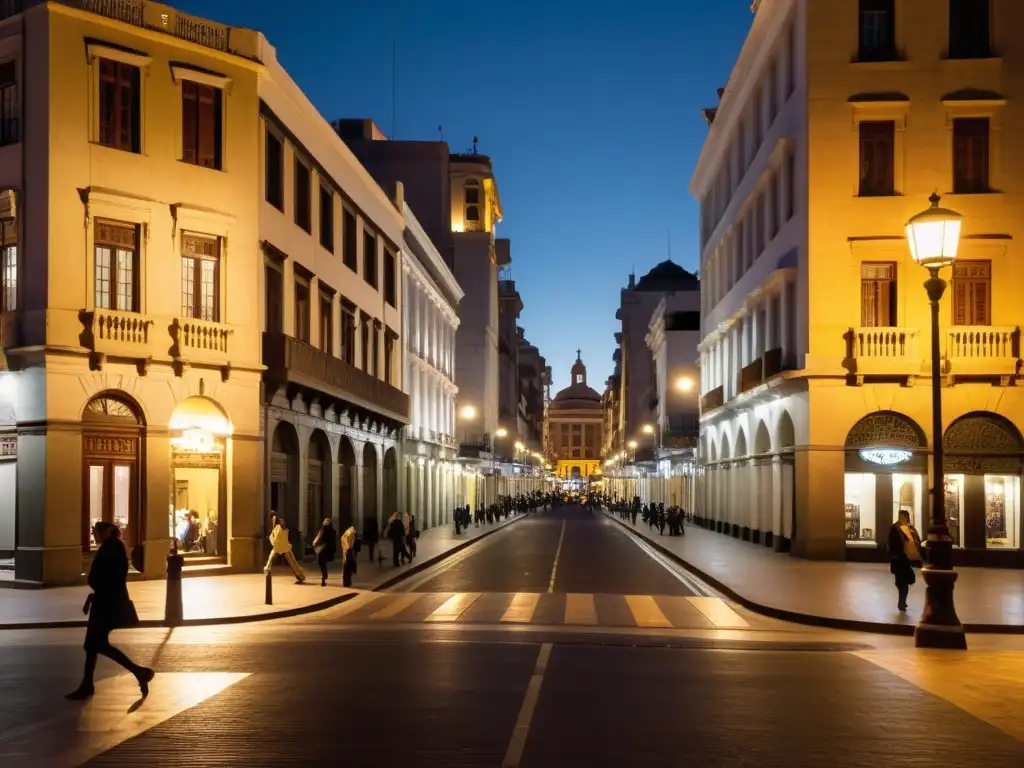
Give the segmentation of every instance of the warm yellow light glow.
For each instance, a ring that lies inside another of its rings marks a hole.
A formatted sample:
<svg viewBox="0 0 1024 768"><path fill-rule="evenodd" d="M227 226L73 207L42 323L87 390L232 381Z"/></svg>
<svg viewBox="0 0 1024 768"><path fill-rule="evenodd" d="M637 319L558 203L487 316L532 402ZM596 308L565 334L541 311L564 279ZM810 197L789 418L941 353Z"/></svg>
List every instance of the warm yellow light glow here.
<svg viewBox="0 0 1024 768"><path fill-rule="evenodd" d="M525 451L525 447L522 443L517 441L514 445L515 450L519 452Z"/></svg>
<svg viewBox="0 0 1024 768"><path fill-rule="evenodd" d="M951 210L939 207L940 198L936 193L930 197L931 207L911 218L906 227L907 240L913 260L922 266L929 268L940 268L951 264L956 260L962 227L962 215Z"/></svg>
<svg viewBox="0 0 1024 768"><path fill-rule="evenodd" d="M635 450L638 446L638 442L635 440L630 440L627 445L630 449Z"/></svg>
<svg viewBox="0 0 1024 768"><path fill-rule="evenodd" d="M693 379L688 376L681 376L676 381L676 390L683 392L689 392L693 390L695 385Z"/></svg>
<svg viewBox="0 0 1024 768"><path fill-rule="evenodd" d="M471 405L464 405L460 410L460 417L464 420L472 420L476 418L477 412L476 408Z"/></svg>
<svg viewBox="0 0 1024 768"><path fill-rule="evenodd" d="M183 433L189 430L202 430L218 436L230 436L233 432L233 426L221 408L211 399L201 395L184 398L175 408L168 425L171 431L179 431Z"/></svg>
<svg viewBox="0 0 1024 768"><path fill-rule="evenodd" d="M497 438L502 438L507 437L508 433L507 429L501 427L496 430L495 434Z"/></svg>
<svg viewBox="0 0 1024 768"><path fill-rule="evenodd" d="M642 432L645 434L653 434L655 430L653 425L648 423L642 426Z"/></svg>

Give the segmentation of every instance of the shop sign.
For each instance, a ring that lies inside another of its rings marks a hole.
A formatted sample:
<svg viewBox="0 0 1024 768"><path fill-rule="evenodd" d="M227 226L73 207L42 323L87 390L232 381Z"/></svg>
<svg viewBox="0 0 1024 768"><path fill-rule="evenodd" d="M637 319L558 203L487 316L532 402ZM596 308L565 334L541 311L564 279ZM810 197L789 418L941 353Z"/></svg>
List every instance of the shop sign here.
<svg viewBox="0 0 1024 768"><path fill-rule="evenodd" d="M861 459L869 463L885 466L891 466L904 463L910 460L913 456L912 451L901 448L887 448L877 447L875 448L861 448L858 453Z"/></svg>

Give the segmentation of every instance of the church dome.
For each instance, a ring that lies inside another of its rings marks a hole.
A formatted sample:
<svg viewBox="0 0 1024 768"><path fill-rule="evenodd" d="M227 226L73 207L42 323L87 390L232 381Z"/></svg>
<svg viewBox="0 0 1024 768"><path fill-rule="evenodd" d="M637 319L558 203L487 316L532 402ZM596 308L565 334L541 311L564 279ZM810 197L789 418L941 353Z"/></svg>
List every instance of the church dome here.
<svg viewBox="0 0 1024 768"><path fill-rule="evenodd" d="M655 266L636 283L635 290L645 291L699 290L700 283L697 277L669 259Z"/></svg>
<svg viewBox="0 0 1024 768"><path fill-rule="evenodd" d="M602 406L602 399L599 393L587 385L587 377L586 368L581 358L580 350L577 350L577 359L571 370L571 384L557 393L548 408L555 410L566 410L593 409L600 410Z"/></svg>

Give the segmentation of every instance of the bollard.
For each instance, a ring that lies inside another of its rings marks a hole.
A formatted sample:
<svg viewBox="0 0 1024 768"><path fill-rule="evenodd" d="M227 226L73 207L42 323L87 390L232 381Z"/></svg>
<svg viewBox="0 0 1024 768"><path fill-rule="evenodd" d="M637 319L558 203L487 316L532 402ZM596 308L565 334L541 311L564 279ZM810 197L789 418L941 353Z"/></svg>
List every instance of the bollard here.
<svg viewBox="0 0 1024 768"><path fill-rule="evenodd" d="M182 577L183 556L178 553L176 543L167 558L167 584L165 608L165 624L172 627L181 625L183 618L182 591L181 581Z"/></svg>
<svg viewBox="0 0 1024 768"><path fill-rule="evenodd" d="M273 605L272 582L272 572L268 569L265 574L265 605Z"/></svg>

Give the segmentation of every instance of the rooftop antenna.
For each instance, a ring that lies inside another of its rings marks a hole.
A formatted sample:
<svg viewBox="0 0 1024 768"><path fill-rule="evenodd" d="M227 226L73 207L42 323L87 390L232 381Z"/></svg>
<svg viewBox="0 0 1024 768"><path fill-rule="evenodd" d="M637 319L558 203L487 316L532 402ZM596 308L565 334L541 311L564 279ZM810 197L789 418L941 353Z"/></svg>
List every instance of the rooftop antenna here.
<svg viewBox="0 0 1024 768"><path fill-rule="evenodd" d="M472 153L474 156L478 154L477 150L477 146L479 139L477 136L474 136L472 142L473 146L472 149Z"/></svg>
<svg viewBox="0 0 1024 768"><path fill-rule="evenodd" d="M439 136L440 141L443 142L444 141L443 134L443 126L439 124L438 128Z"/></svg>

